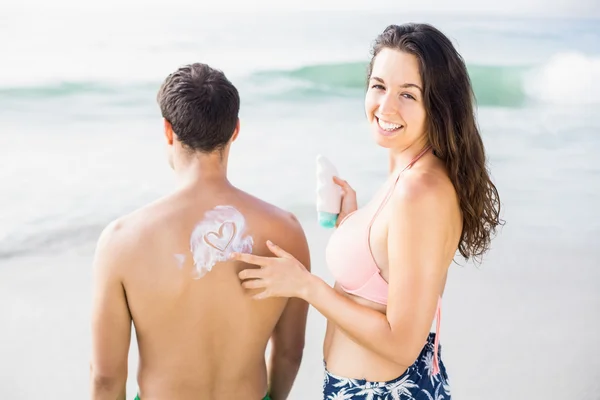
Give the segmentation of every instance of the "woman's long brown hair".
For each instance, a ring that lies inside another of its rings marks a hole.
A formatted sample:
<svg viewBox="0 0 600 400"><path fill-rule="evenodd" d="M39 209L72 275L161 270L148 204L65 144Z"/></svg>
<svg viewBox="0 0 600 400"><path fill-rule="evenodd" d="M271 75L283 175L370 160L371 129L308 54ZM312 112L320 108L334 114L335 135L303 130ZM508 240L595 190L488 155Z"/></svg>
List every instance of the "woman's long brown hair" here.
<svg viewBox="0 0 600 400"><path fill-rule="evenodd" d="M435 155L444 162L451 181L457 193L463 217L463 227L458 249L461 255L467 260L471 258L478 259L488 250L493 235L500 224L500 201L497 189L490 179L487 167L484 145L477 126L474 109L474 93L465 63L450 41L442 32L430 25L409 23L402 25L390 25L376 38L372 51L372 57L368 73L369 79L375 58L382 49L387 48L401 51L414 55L419 60L424 102L427 113L427 129L428 139Z"/></svg>

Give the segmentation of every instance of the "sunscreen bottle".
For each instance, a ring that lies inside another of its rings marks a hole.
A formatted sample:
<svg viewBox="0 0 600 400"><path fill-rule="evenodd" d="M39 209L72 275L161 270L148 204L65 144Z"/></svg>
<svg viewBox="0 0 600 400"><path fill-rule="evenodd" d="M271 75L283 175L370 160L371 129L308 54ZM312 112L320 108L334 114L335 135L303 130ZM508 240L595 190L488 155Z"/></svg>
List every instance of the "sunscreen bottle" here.
<svg viewBox="0 0 600 400"><path fill-rule="evenodd" d="M316 192L317 196L316 205L318 216L318 221L321 226L325 228L334 228L341 208L342 190L333 180L333 176L338 176L337 170L327 158L318 154L316 162L317 187Z"/></svg>

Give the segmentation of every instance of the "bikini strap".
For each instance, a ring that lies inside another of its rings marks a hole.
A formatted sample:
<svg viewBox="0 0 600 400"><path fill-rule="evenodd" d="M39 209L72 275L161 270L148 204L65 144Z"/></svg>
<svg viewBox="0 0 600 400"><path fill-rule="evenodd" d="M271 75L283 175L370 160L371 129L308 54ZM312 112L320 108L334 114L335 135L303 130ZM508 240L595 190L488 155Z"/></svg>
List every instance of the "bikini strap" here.
<svg viewBox="0 0 600 400"><path fill-rule="evenodd" d="M368 226L368 237L370 234L370 230L373 223L375 219L383 208L391 196L400 176L405 170L409 169L423 156L431 149L431 145L428 145L407 164L397 175L393 183L388 190L384 198L380 204L378 208L374 214Z"/></svg>
<svg viewBox="0 0 600 400"><path fill-rule="evenodd" d="M410 168L423 156L430 150L432 146L430 145L428 145L418 154L414 157L408 165L402 170L400 172L398 175L398 176L405 170ZM397 176L396 180L396 182L398 178Z"/></svg>
<svg viewBox="0 0 600 400"><path fill-rule="evenodd" d="M438 303L435 317L436 321L436 330L434 342L433 368L432 372L434 376L440 372L440 364L438 351L439 343L440 329L441 321L440 323L441 317L441 306L442 300L439 296Z"/></svg>

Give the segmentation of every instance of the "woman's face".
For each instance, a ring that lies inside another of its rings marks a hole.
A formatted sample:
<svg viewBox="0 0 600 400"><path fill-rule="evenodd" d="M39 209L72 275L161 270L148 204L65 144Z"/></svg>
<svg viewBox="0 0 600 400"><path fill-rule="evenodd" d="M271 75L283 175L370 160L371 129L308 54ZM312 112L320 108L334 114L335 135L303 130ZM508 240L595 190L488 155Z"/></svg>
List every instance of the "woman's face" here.
<svg viewBox="0 0 600 400"><path fill-rule="evenodd" d="M366 114L376 142L382 147L404 149L419 141L425 135L426 113L423 101L422 85L419 69L418 59L413 55L402 51L384 48L377 55L374 62L365 101Z"/></svg>

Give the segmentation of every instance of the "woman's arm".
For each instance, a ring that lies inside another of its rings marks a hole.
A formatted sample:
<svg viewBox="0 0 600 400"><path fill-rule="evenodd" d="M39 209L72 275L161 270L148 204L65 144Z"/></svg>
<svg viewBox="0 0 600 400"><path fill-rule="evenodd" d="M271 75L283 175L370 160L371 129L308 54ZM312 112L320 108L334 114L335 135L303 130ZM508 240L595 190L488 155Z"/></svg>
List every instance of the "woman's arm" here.
<svg viewBox="0 0 600 400"><path fill-rule="evenodd" d="M428 187L420 182L406 182L408 187L397 190L390 201L392 210L388 233L389 289L387 315L361 305L340 294L318 278L313 279L305 292L305 299L328 319L332 321L357 343L400 365L411 365L418 356L430 329L448 265L445 258L448 244L447 226L450 220L449 206L444 204L448 200L434 187Z"/></svg>
<svg viewBox="0 0 600 400"><path fill-rule="evenodd" d="M416 181L407 175L390 200L392 210L388 233L389 289L387 315L357 303L338 293L318 277L312 275L292 256L275 245L268 243L269 248L277 257L261 257L248 254L236 254L231 257L248 263L260 265L261 269L245 269L238 274L246 289L265 289L253 297L258 299L272 297L300 297L312 305L328 319L334 323L356 342L388 359L401 365L411 365L423 347L433 319L447 269L450 262L446 259L450 243L448 226L451 222L451 208L448 201L448 190L441 185L427 180L422 176Z"/></svg>

